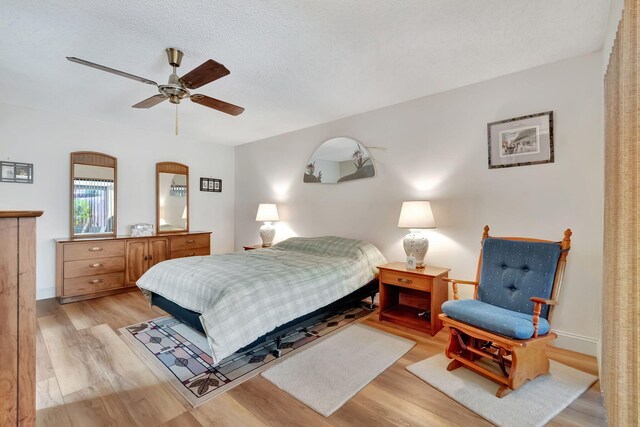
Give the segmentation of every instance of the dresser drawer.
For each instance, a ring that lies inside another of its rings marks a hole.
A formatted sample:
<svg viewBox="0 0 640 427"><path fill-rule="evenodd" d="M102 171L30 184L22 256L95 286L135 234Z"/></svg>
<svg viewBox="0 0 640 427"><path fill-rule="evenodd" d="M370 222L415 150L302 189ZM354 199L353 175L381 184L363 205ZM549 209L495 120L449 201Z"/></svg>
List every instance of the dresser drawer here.
<svg viewBox="0 0 640 427"><path fill-rule="evenodd" d="M198 248L190 249L176 250L178 251L172 250L171 253L171 259L186 257L195 256L205 256L210 255L210 250L208 246L204 248Z"/></svg>
<svg viewBox="0 0 640 427"><path fill-rule="evenodd" d="M177 251L189 249L202 248L209 248L210 244L210 234L199 234L197 235L173 236L170 237L170 243L171 251Z"/></svg>
<svg viewBox="0 0 640 427"><path fill-rule="evenodd" d="M64 246L64 261L71 261L89 259L106 258L111 257L124 256L125 247L124 245L124 241L91 241L93 242L79 243L75 242L66 244Z"/></svg>
<svg viewBox="0 0 640 427"><path fill-rule="evenodd" d="M400 272L382 270L380 274L380 278L383 283L426 291L431 291L432 279L428 277L417 277L414 275L407 274Z"/></svg>
<svg viewBox="0 0 640 427"><path fill-rule="evenodd" d="M64 277L65 279L77 277L88 276L111 273L122 272L125 270L125 260L124 255L119 257L92 259L73 261L68 261L64 262Z"/></svg>
<svg viewBox="0 0 640 427"><path fill-rule="evenodd" d="M98 292L112 289L124 287L124 272L118 272L120 273L103 274L65 279L63 284L65 297Z"/></svg>

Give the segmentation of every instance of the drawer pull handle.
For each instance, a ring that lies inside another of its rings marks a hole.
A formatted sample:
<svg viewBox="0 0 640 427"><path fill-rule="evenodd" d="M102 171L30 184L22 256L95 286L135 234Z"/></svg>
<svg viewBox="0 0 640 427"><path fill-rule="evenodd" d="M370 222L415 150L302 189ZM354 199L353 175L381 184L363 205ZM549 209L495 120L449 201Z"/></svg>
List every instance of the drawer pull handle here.
<svg viewBox="0 0 640 427"><path fill-rule="evenodd" d="M95 279L88 282L91 284L98 284L103 283L103 279Z"/></svg>
<svg viewBox="0 0 640 427"><path fill-rule="evenodd" d="M93 248L89 248L89 251L95 252L96 251L101 251L104 249L101 247L91 247Z"/></svg>
<svg viewBox="0 0 640 427"><path fill-rule="evenodd" d="M102 266L102 264L98 263L94 263L96 264L91 264L90 267L93 268L97 268Z"/></svg>
<svg viewBox="0 0 640 427"><path fill-rule="evenodd" d="M413 281L409 279L399 278L398 277L398 282L406 284L412 284L413 282Z"/></svg>
<svg viewBox="0 0 640 427"><path fill-rule="evenodd" d="M195 239L189 239L191 240L187 240L186 243L195 243Z"/></svg>

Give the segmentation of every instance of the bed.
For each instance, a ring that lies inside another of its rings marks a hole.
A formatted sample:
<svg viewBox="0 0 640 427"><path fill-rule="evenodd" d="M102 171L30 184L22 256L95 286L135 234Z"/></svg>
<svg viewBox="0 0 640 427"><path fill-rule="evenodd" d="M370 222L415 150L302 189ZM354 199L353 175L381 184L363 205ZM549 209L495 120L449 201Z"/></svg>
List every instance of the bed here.
<svg viewBox="0 0 640 427"><path fill-rule="evenodd" d="M246 348L262 338L284 331L292 325L348 302L374 295L377 291L377 265L385 264L386 260L377 248L369 242L330 236L311 238L290 238L267 249L199 257L192 257L165 261L152 267L136 283L151 303L157 305L176 317L206 334L215 364L240 349Z"/></svg>

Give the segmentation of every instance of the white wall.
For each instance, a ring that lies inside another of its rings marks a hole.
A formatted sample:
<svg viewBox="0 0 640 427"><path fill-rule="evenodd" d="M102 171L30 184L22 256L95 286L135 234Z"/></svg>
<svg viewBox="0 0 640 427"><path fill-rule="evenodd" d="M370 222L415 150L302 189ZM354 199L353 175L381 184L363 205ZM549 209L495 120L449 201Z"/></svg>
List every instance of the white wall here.
<svg viewBox="0 0 640 427"><path fill-rule="evenodd" d="M574 236L559 307L554 320L554 328L563 333L558 345L595 355L599 331L602 265L603 185L602 97L601 78L602 52L587 55L466 87L237 147L236 162L235 244L237 249L260 241L255 215L259 202L277 202L281 219L275 241L291 236L337 235L368 240L377 245L389 260L404 260L401 240L406 231L396 228L402 200L431 199L438 228L430 232L431 247L427 256L427 263L452 268L450 277L474 279L482 227L488 223L496 235L518 235L560 240L566 227L572 227ZM487 122L549 110L554 110L555 163L551 164L492 170L487 169ZM336 136L352 137L371 149L377 169L376 178L334 185L302 184L304 167L313 150L323 141Z"/></svg>
<svg viewBox="0 0 640 427"><path fill-rule="evenodd" d="M130 225L143 222L155 224L155 163L161 161L176 161L190 166L190 229L213 231L212 252L225 252L233 250L234 158L233 147L112 125L62 114L0 104L0 160L34 163L34 184L0 183L0 210L44 210L44 215L38 220L37 269L37 298L54 297L55 277L55 247L53 238L69 237L69 153L75 151L100 151L118 158L118 234L129 234ZM199 192L199 180L200 176L222 178L224 191L220 193Z"/></svg>
<svg viewBox="0 0 640 427"><path fill-rule="evenodd" d="M621 19L624 6L624 0L611 0L610 12L605 33L605 38L602 52L603 72L606 72L607 66L609 62L609 58L616 36L619 23Z"/></svg>

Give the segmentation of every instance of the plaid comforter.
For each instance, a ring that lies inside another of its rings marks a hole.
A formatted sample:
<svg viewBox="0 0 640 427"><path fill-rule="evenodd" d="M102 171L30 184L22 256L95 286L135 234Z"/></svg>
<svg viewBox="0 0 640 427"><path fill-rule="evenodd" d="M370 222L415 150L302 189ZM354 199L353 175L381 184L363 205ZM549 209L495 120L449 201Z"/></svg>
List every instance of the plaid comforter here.
<svg viewBox="0 0 640 427"><path fill-rule="evenodd" d="M291 238L266 249L201 257L192 257L165 261L156 265L146 272L137 282L138 287L150 298L148 291L158 294L185 308L199 313L216 363L268 332L281 325L340 299L372 280L377 274L377 266L387 262L376 247L364 241L333 237L313 238Z"/></svg>

